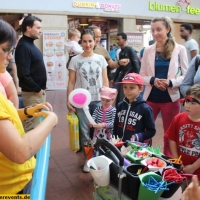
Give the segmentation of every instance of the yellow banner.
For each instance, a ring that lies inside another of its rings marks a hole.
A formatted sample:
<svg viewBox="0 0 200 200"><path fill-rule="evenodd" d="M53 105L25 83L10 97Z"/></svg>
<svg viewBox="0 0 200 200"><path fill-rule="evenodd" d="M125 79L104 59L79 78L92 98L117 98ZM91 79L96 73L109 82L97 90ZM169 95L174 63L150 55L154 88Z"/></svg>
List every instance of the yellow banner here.
<svg viewBox="0 0 200 200"><path fill-rule="evenodd" d="M7 199L5 200L14 199L30 199L30 194L0 194L0 200Z"/></svg>

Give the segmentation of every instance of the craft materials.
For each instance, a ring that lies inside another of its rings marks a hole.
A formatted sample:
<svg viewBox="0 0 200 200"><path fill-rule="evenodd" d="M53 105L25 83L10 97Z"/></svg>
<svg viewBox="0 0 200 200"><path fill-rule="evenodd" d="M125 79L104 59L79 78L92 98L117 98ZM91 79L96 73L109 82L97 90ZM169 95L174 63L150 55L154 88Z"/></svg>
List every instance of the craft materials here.
<svg viewBox="0 0 200 200"><path fill-rule="evenodd" d="M137 175L141 174L142 170L142 168L140 168L139 170L138 168Z"/></svg>
<svg viewBox="0 0 200 200"><path fill-rule="evenodd" d="M147 151L143 150L139 151L133 151L132 156L136 158L142 158L140 159L144 158L143 159L147 157L149 154Z"/></svg>
<svg viewBox="0 0 200 200"><path fill-rule="evenodd" d="M169 184L165 183L167 182L163 180L162 181L158 181L153 178L153 176L150 176L147 182L146 183L142 182L143 186L144 186L149 190L151 190L155 192L156 193L161 190L169 190L169 188L166 188ZM171 184L173 183L169 183Z"/></svg>
<svg viewBox="0 0 200 200"><path fill-rule="evenodd" d="M163 154L161 152L161 147L159 146L157 147L152 148L154 147L146 147L146 148L149 152L159 155Z"/></svg>
<svg viewBox="0 0 200 200"><path fill-rule="evenodd" d="M184 179L184 177L179 173L178 173L176 169L172 168L164 170L163 174L163 178L162 179L167 181L168 182L181 183Z"/></svg>
<svg viewBox="0 0 200 200"><path fill-rule="evenodd" d="M167 160L175 164L182 164L181 157L183 156L180 155L178 159L174 158L170 159Z"/></svg>
<svg viewBox="0 0 200 200"><path fill-rule="evenodd" d="M146 161L147 165L158 167L163 167L165 163L163 163L165 162L161 160L161 159L153 157L154 158L151 158Z"/></svg>

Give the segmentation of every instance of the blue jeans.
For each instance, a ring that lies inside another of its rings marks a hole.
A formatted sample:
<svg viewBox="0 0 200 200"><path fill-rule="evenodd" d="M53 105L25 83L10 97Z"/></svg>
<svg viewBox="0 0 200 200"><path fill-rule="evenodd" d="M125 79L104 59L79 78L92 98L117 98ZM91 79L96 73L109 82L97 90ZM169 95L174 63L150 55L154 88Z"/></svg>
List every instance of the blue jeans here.
<svg viewBox="0 0 200 200"><path fill-rule="evenodd" d="M90 131L89 122L85 114L83 109L76 108L76 113L79 120L79 131L80 131L79 135L80 135L81 146L83 149L83 145L85 141L90 139ZM94 101L89 104L89 111L91 115L92 115L95 109L99 106L101 106L101 102L99 101Z"/></svg>
<svg viewBox="0 0 200 200"><path fill-rule="evenodd" d="M19 102L19 109L22 108L24 108L23 100L22 96L18 96Z"/></svg>

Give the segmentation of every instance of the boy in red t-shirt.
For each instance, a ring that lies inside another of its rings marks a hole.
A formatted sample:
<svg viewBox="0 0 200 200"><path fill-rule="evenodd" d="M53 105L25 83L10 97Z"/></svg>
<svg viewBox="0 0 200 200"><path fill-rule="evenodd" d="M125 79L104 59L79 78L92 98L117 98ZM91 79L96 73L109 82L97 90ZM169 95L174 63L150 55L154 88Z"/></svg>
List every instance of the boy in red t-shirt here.
<svg viewBox="0 0 200 200"><path fill-rule="evenodd" d="M181 159L183 163L182 169L184 173L197 175L200 181L200 84L196 84L187 90L186 95L184 102L185 112L179 113L181 114L176 115L168 129L165 134L165 135L169 140L170 149L172 154L174 158L178 158L181 154Z"/></svg>

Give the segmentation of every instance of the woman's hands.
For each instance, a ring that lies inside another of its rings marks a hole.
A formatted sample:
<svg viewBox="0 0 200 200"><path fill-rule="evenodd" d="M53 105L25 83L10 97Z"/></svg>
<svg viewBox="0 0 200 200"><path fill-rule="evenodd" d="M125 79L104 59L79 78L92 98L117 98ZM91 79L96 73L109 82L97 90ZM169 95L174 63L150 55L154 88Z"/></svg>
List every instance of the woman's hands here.
<svg viewBox="0 0 200 200"><path fill-rule="evenodd" d="M159 89L163 91L164 91L168 88L166 87L170 87L169 86L170 81L166 79L163 79L155 78L154 82L154 86Z"/></svg>
<svg viewBox="0 0 200 200"><path fill-rule="evenodd" d="M67 105L68 111L71 113L75 113L76 111L74 107L72 107L72 106L69 102L68 100Z"/></svg>

